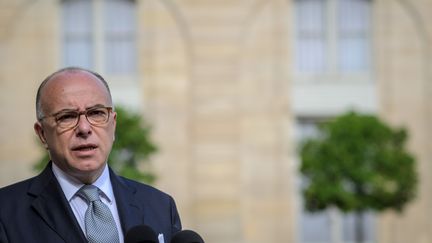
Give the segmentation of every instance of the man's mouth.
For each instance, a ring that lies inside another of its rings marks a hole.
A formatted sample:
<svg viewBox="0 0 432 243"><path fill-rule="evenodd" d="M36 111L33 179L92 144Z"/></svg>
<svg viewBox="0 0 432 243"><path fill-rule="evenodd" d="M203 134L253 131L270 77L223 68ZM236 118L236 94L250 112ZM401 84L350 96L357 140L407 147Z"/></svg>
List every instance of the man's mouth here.
<svg viewBox="0 0 432 243"><path fill-rule="evenodd" d="M87 144L85 145L80 145L72 148L73 151L89 151L93 150L97 148L97 146L92 144Z"/></svg>

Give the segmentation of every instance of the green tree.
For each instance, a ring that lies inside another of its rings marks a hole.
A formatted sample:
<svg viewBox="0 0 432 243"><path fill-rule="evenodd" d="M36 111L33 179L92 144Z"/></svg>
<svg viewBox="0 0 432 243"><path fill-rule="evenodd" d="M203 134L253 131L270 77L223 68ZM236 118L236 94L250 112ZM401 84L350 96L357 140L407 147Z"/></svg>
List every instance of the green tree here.
<svg viewBox="0 0 432 243"><path fill-rule="evenodd" d="M306 140L300 147L301 163L300 169L307 183L303 191L306 210L313 212L324 210L333 206L344 212L356 212L355 235L357 242L363 242L364 238L362 224L364 211L371 210L379 212L388 209L392 209L400 212L408 202L415 197L417 181L417 174L415 168L415 161L405 148L405 143L407 139L407 132L403 129L393 129L372 115L361 115L354 112L349 112L321 125L317 137Z"/></svg>
<svg viewBox="0 0 432 243"><path fill-rule="evenodd" d="M139 114L129 111L119 106L115 108L117 115L117 121L115 139L112 150L109 157L108 162L113 169L119 174L126 177L152 184L156 178L154 174L139 169L139 165L142 163L146 163L151 155L157 151L157 147L151 140L150 136L151 128L147 122L145 122ZM35 169L39 171L43 169L49 160L48 152L44 154L37 162L34 167Z"/></svg>

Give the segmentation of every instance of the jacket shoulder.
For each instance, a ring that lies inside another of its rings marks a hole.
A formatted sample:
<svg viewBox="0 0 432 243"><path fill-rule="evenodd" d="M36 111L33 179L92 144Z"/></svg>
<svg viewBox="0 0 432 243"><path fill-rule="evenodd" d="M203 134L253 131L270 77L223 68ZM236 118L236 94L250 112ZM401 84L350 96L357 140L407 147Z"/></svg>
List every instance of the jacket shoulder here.
<svg viewBox="0 0 432 243"><path fill-rule="evenodd" d="M28 179L0 188L0 202L4 201L6 201L2 199L7 199L14 196L24 194L26 194L32 181L34 180L34 176L33 178Z"/></svg>
<svg viewBox="0 0 432 243"><path fill-rule="evenodd" d="M33 178L15 183L2 188L0 188L0 218L4 219L4 215L8 215L12 212L16 212L18 210L17 205L24 205L28 203L30 198L28 192L32 182L35 179Z"/></svg>

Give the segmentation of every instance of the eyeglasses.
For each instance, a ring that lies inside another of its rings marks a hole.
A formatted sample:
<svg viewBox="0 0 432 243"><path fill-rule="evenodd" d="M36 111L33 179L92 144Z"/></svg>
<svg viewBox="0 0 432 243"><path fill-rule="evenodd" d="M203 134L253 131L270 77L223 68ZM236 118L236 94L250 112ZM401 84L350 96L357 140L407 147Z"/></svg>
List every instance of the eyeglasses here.
<svg viewBox="0 0 432 243"><path fill-rule="evenodd" d="M76 127L78 123L81 115L85 115L88 122L92 125L101 125L105 124L109 121L109 117L111 110L112 112L112 107L94 107L81 112L74 110L61 111L57 113L41 118L41 120L49 117L53 117L58 127L63 129Z"/></svg>

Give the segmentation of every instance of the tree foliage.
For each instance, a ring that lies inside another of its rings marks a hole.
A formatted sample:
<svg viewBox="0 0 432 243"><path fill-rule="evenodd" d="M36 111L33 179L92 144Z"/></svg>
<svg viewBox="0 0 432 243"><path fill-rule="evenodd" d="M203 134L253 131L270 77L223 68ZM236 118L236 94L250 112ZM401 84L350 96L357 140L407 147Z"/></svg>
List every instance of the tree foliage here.
<svg viewBox="0 0 432 243"><path fill-rule="evenodd" d="M149 172L142 171L140 168L140 164L148 162L150 156L157 151L156 145L152 142L150 137L151 127L140 115L127 110L121 107L116 107L117 120L115 136L115 140L108 162L115 172L123 176L148 183L153 183L155 179L155 175ZM34 167L38 171L44 168L49 160L48 152L44 154L37 162Z"/></svg>
<svg viewBox="0 0 432 243"><path fill-rule="evenodd" d="M393 129L372 115L360 115L354 112L350 112L321 125L319 136L305 141L301 147L301 171L308 183L303 192L306 209L310 211L320 211L332 206L336 207L345 212L352 211L360 212L371 209L378 211L389 209L401 211L406 204L415 197L417 181L417 175L415 169L415 161L405 148L408 133L403 129Z"/></svg>

